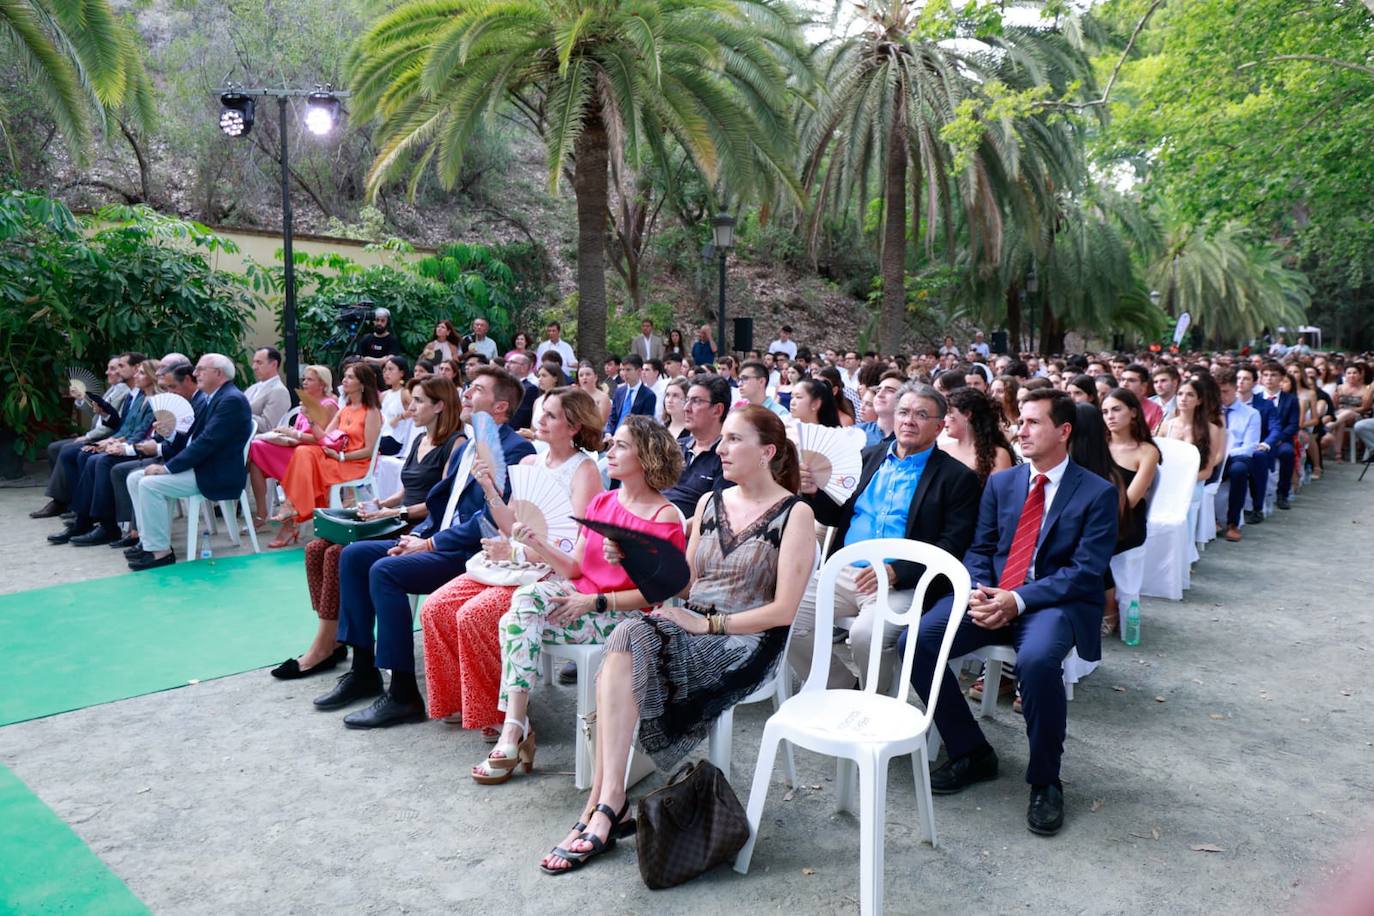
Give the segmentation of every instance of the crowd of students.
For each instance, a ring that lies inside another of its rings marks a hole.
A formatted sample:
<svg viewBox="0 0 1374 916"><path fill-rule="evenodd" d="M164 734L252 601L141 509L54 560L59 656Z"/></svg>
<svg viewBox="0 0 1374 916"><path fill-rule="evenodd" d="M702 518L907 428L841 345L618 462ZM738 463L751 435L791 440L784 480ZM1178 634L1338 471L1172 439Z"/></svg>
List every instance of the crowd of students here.
<svg viewBox="0 0 1374 916"><path fill-rule="evenodd" d="M344 725L364 729L445 718L495 744L471 769L476 782L497 785L534 766L538 742L528 695L550 644L605 644L599 681L595 777L577 823L540 864L553 875L581 867L629 831L623 775L634 736L662 769L671 767L703 739L715 718L783 666L805 678L812 660L816 602L815 553L891 536L933 543L965 562L976 583L951 658L993 643L1017 648L1016 697L1030 741L1028 828L1051 835L1064 823L1060 766L1066 717L1061 667L1071 651L1089 665L1101 658L1101 637L1119 630L1118 561L1144 545L1163 437L1188 443L1198 451L1197 499L1210 481L1230 481L1223 537L1239 542L1242 523L1263 523L1272 474L1277 509L1289 509L1298 488L1362 446L1374 455L1373 380L1367 360L1297 349L1266 354L994 355L980 333L962 352L953 343L903 357L806 349L784 327L766 351L724 356L703 325L691 346L645 321L627 353L598 367L578 359L554 322L537 348L523 332L503 354L479 318L465 337L447 320L413 363L400 353L385 312L342 367L306 366L302 385L320 409L283 423L291 399L279 379L280 354L266 347L253 355L254 385L240 393L227 357L121 354L108 363L106 405L88 434L50 446L49 502L35 517L68 516L53 544L122 546L136 571L172 563L170 501L197 492L209 499L236 499L249 486L256 526L281 525L271 548L295 543L333 485L362 478L379 452L400 468L392 489L358 505L360 519L399 519L401 534L345 545L308 540L304 564L318 633L304 652L271 671L286 680L351 666L313 706L348 712ZM656 535L685 550L691 578L678 606L649 598L624 570L621 546L586 526L566 545L517 520L508 474L502 487L470 437L478 412L495 421L504 465L535 467L569 495L573 516ZM897 593L914 588L922 569L893 563L842 572L834 612L845 627L825 679L836 690L891 679L890 659L908 637L918 639L913 684L924 698L954 595L927 591L921 626L909 634L881 626L873 604L881 575ZM936 793L953 793L997 774L997 759L954 684L946 683L935 715L948 755L931 776ZM797 423L853 428L864 444L857 483L842 503L820 486L794 441ZM196 408L187 432L159 435L144 404L156 389L183 394ZM425 690L417 679L411 596L421 595ZM879 670L867 670L873 641L882 641ZM285 498L271 518L268 499L277 485Z"/></svg>

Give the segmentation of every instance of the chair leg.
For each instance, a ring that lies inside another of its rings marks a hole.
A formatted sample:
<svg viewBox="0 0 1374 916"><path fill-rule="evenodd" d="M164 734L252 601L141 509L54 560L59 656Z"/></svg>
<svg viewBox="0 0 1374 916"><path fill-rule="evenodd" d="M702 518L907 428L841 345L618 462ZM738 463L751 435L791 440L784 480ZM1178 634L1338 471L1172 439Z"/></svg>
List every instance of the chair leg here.
<svg viewBox="0 0 1374 916"><path fill-rule="evenodd" d="M236 514L237 504L232 500L223 500L218 502L226 524L228 538L233 546L237 547L241 545Z"/></svg>
<svg viewBox="0 0 1374 916"><path fill-rule="evenodd" d="M240 498L240 504L249 540L255 554L261 552L253 520L251 499L246 489Z"/></svg>
<svg viewBox="0 0 1374 916"><path fill-rule="evenodd" d="M711 763L721 770L728 781L731 777L733 718L734 707L723 712L711 725L708 746L708 756Z"/></svg>
<svg viewBox="0 0 1374 916"><path fill-rule="evenodd" d="M795 761L795 756L792 743L784 740L782 744L784 755L784 763L786 778L786 784L791 788L795 788L798 784ZM773 702L774 710L777 711L790 696L790 670L784 667L776 680L777 687Z"/></svg>
<svg viewBox="0 0 1374 916"><path fill-rule="evenodd" d="M837 809L855 816L859 816L858 781L857 765L854 761L840 756L836 761Z"/></svg>
<svg viewBox="0 0 1374 916"><path fill-rule="evenodd" d="M930 785L929 756L924 747L920 747L912 756L912 760L918 816L923 823L925 838L934 848L937 844L933 807L933 799ZM932 735L939 735L934 730L932 725Z"/></svg>
<svg viewBox="0 0 1374 916"><path fill-rule="evenodd" d="M196 548L202 516L201 498L197 496L187 497L186 515L187 531L187 545L185 558L188 562L197 558Z"/></svg>
<svg viewBox="0 0 1374 916"><path fill-rule="evenodd" d="M215 521L214 508L214 504L210 501L202 498L199 503L201 510L199 518L202 518L207 529L211 535L217 534L217 525Z"/></svg>
<svg viewBox="0 0 1374 916"><path fill-rule="evenodd" d="M884 847L885 831L886 760L875 755L865 755L858 764L860 784L860 803L862 812L860 816L860 911L863 916L880 916L883 910Z"/></svg>
<svg viewBox="0 0 1374 916"><path fill-rule="evenodd" d="M578 790L589 790L594 766L590 751L590 747L583 730L580 726L576 729L575 742L575 757L574 784ZM588 715L596 708L595 689L595 677L590 663L585 666L579 663L577 673L577 713L580 718Z"/></svg>
<svg viewBox="0 0 1374 916"><path fill-rule="evenodd" d="M542 652L540 658L539 665L540 675L546 686L553 686L555 683L553 675L553 657L547 652Z"/></svg>
<svg viewBox="0 0 1374 916"><path fill-rule="evenodd" d="M747 874L758 835L761 818L770 782L778 745L780 740L771 724L765 726L749 796L746 814L749 825L749 838L736 856L733 867L735 871L741 874Z"/></svg>
<svg viewBox="0 0 1374 916"><path fill-rule="evenodd" d="M332 509L338 509L343 508L342 499L342 488L338 485L334 485L330 487L329 496L329 507Z"/></svg>

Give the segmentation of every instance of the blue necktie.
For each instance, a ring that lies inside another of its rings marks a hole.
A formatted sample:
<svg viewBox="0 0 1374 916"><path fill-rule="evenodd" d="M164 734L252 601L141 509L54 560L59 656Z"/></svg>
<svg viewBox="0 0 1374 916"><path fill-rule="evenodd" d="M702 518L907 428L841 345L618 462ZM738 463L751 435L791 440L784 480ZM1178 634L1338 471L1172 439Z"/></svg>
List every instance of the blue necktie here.
<svg viewBox="0 0 1374 916"><path fill-rule="evenodd" d="M620 415L617 422L617 426L621 425L630 414L632 406L634 392L632 388L627 387L625 393L625 398L622 404Z"/></svg>

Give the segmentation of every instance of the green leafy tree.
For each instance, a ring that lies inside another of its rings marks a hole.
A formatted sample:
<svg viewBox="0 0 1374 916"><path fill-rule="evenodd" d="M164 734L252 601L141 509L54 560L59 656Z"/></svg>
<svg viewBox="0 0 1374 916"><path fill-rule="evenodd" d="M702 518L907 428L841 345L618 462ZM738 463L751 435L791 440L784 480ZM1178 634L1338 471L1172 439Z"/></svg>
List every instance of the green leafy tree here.
<svg viewBox="0 0 1374 916"><path fill-rule="evenodd" d="M638 164L656 149L655 159L667 163L666 144L678 143L712 184L722 182L734 196L776 182L795 186L787 120L790 78L803 73L795 23L786 7L771 0L572 0L558 4L508 0L406 0L382 17L359 39L352 61L351 80L357 116L380 119L377 140L380 150L368 180L372 192L410 168L411 188L430 164L447 186L456 179L470 138L497 112L509 106L540 129L547 152L549 183L555 188L570 171L577 209L578 343L580 352L599 362L606 350L607 301L605 280L609 171L613 155Z"/></svg>

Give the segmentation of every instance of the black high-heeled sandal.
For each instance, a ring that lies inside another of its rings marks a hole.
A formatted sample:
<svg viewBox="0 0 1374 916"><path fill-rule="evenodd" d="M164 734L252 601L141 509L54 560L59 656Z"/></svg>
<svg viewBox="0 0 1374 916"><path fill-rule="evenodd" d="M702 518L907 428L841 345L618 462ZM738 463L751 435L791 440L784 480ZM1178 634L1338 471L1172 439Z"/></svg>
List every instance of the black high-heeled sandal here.
<svg viewBox="0 0 1374 916"><path fill-rule="evenodd" d="M562 858L570 863L569 867L554 869L541 863L541 870L550 875L558 875L578 870L591 859L614 849L618 839L630 836L635 832L636 824L632 818L628 823L621 823L629 812L630 804L628 798L618 814L604 804L595 805L594 811L604 814L610 821L610 828L607 841L603 841L597 836L586 831L587 824L579 821L573 828L582 831L577 838L591 844L592 849L585 852L573 852L560 847L555 847L550 854Z"/></svg>

